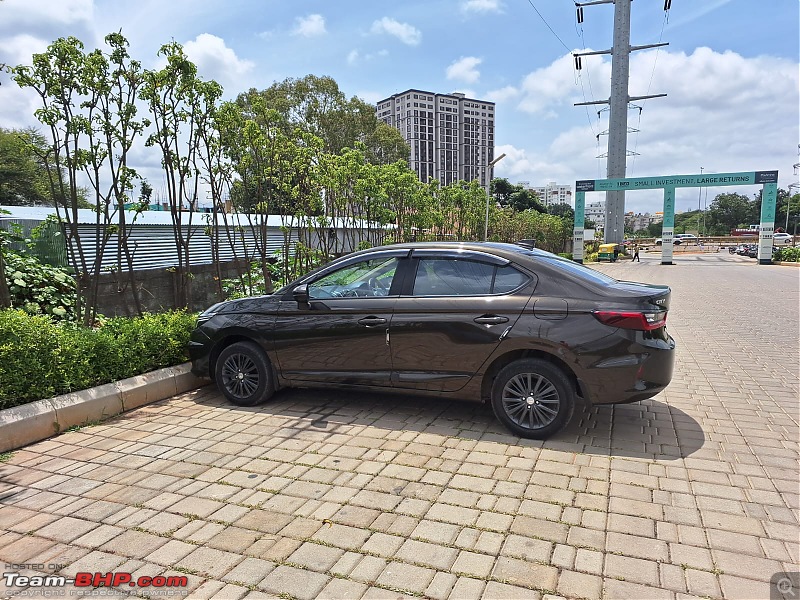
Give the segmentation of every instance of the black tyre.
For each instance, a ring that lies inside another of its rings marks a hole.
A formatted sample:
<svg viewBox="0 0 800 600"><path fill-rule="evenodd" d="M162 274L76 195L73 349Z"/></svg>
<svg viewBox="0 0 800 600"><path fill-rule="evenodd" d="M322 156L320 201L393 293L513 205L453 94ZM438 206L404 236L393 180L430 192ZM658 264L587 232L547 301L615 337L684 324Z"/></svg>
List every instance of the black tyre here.
<svg viewBox="0 0 800 600"><path fill-rule="evenodd" d="M509 364L499 372L492 386L491 397L492 408L499 421L519 437L538 439L545 439L560 431L570 422L575 406L575 396L574 391L567 377L560 368L546 361L538 359L521 359Z"/></svg>
<svg viewBox="0 0 800 600"><path fill-rule="evenodd" d="M220 354L215 365L215 377L218 387L228 400L234 404L241 406L253 406L267 400L274 393L274 384L271 363L262 349L253 342L237 342L225 348Z"/></svg>

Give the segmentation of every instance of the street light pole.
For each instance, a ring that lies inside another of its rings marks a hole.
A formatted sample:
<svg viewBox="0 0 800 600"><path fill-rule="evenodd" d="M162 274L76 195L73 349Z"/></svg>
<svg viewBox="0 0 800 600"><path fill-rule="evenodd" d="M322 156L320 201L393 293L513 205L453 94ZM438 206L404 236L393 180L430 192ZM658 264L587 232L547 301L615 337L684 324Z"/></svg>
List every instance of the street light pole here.
<svg viewBox="0 0 800 600"><path fill-rule="evenodd" d="M489 213L489 209L491 197L491 191L488 192L486 201L485 224L484 241L488 241L488 233ZM488 177L491 187L491 183L494 165L496 164L507 155L504 153L499 156L488 163L487 168L488 173L489 177Z"/></svg>

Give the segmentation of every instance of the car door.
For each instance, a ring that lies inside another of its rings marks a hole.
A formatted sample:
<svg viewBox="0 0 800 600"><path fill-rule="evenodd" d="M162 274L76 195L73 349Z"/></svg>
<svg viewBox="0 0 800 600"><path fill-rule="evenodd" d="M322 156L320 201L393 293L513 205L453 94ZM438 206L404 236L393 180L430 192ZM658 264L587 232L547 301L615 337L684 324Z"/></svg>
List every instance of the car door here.
<svg viewBox="0 0 800 600"><path fill-rule="evenodd" d="M387 338L387 333L397 295L399 280L395 276L402 260L409 250L371 253L368 257L356 258L331 271L324 270L310 280L304 282L308 287L308 302L299 302L292 298L291 291L280 303L274 327L275 350L282 377L294 382L313 382L373 386L391 386L391 355Z"/></svg>
<svg viewBox="0 0 800 600"><path fill-rule="evenodd" d="M406 284L394 307L394 314L389 330L394 372L393 379L395 387L449 392L461 389L478 370L514 324L529 299L535 285L533 278L512 266L508 260L480 252L429 250L414 250Z"/></svg>

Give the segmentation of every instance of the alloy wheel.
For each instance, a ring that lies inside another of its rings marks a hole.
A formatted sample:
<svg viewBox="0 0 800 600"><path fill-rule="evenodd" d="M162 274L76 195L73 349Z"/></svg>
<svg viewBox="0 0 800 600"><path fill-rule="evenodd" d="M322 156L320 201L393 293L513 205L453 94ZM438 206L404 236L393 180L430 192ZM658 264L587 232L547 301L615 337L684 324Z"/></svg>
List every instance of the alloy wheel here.
<svg viewBox="0 0 800 600"><path fill-rule="evenodd" d="M544 428L553 422L557 417L561 401L556 385L540 374L534 373L521 373L511 378L504 387L502 393L502 403L505 413L513 422L521 427L532 430Z"/></svg>
<svg viewBox="0 0 800 600"><path fill-rule="evenodd" d="M259 375L257 365L248 355L237 353L228 357L223 364L221 372L222 376L222 383L227 391L234 396L238 398L249 398L258 389L259 383Z"/></svg>

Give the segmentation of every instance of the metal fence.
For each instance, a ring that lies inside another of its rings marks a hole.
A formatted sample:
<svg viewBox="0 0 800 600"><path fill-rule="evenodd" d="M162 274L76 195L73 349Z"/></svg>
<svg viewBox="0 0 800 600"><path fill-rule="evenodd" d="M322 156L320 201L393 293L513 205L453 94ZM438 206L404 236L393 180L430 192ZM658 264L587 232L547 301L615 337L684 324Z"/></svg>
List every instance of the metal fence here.
<svg viewBox="0 0 800 600"><path fill-rule="evenodd" d="M145 225L137 224L131 227L128 239L128 245L134 270L171 267L179 264L179 250L172 227L168 225ZM95 225L78 225L78 233L87 263L91 265L105 242L100 267L102 271L128 269L128 263L119 246L119 237L115 232L104 242ZM250 227L230 227L230 240L224 227L220 227L217 258L223 262L235 259L252 258L257 254L259 232ZM189 259L191 265L211 264L215 257L214 246L216 242L213 226L182 226L183 240L188 239ZM277 228L268 228L266 245L268 254L279 252L284 246L284 233ZM289 241L292 246L298 239L298 232L292 230ZM77 246L73 239L72 248L77 254Z"/></svg>

